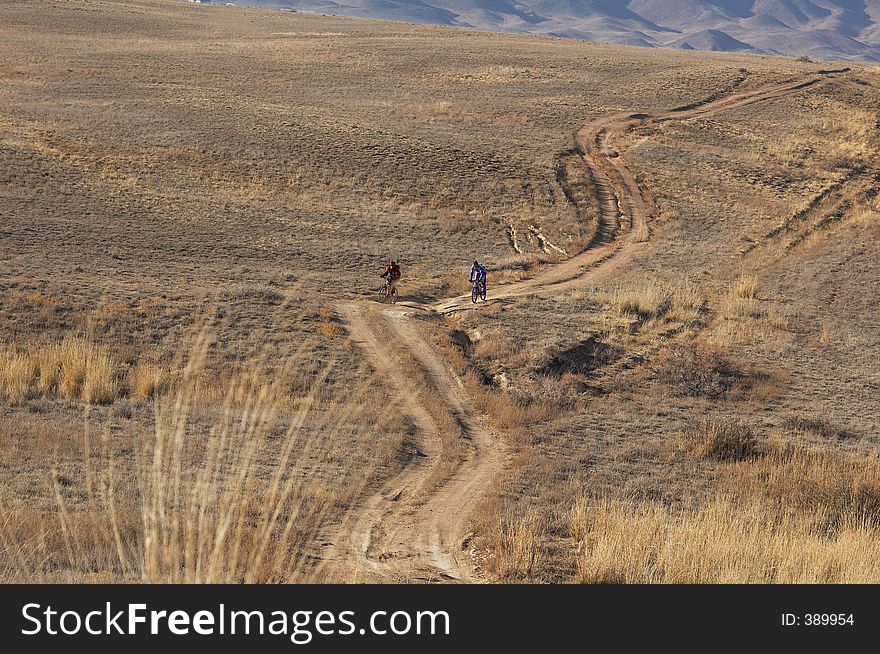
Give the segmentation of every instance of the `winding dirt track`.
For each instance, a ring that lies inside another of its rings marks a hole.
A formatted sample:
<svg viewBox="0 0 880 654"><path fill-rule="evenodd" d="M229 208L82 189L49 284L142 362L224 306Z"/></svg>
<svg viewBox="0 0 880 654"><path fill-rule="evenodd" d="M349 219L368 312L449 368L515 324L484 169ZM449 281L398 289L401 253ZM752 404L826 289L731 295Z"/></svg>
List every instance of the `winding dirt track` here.
<svg viewBox="0 0 880 654"><path fill-rule="evenodd" d="M400 473L351 513L340 529L323 561L331 580L359 582L480 581L468 549L468 520L474 507L504 467L506 454L502 438L493 430L486 417L477 415L459 378L419 330L413 312L449 313L473 307L469 296L459 296L429 304L399 302L394 308L367 301L351 301L338 306L339 317L346 323L352 341L361 347L377 372L394 371L386 377L396 384L402 411L411 418L416 430L418 451ZM602 118L585 125L576 135L576 150L590 173L600 212L597 234L617 237L593 239L597 242L576 256L545 269L528 279L490 288L492 299L512 298L536 293L553 294L592 283L643 252L649 238L650 207L644 192L623 156L609 144L612 136L640 125L701 117L794 93L826 82L848 71L822 71L801 79L748 90L674 109L657 116L629 113ZM451 435L441 430L454 423L460 433ZM415 367L419 379L407 377ZM450 450L450 439L459 444Z"/></svg>

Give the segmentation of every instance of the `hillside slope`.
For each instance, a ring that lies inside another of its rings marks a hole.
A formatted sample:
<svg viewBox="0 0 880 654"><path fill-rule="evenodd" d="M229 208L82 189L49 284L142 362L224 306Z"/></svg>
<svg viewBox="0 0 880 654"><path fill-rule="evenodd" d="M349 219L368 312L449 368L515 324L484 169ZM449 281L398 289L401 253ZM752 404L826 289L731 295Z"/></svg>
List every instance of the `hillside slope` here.
<svg viewBox="0 0 880 654"><path fill-rule="evenodd" d="M209 8L163 0L17 0L4 3L0 35L0 351L0 579L58 581L288 581L877 582L880 578L879 284L880 240L880 76L873 66L844 66L744 54L663 50L254 9ZM391 256L403 264L398 304L379 302L379 274ZM472 302L466 273L476 257L489 269L488 299Z"/></svg>

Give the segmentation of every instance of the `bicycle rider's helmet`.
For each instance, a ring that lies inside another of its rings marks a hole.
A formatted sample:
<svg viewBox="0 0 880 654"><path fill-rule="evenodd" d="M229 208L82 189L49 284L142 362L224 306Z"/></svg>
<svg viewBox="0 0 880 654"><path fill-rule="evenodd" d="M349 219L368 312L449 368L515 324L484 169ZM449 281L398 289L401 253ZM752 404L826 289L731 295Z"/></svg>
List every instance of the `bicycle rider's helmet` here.
<svg viewBox="0 0 880 654"><path fill-rule="evenodd" d="M480 263L476 260L474 260L474 266L478 266L479 264Z"/></svg>

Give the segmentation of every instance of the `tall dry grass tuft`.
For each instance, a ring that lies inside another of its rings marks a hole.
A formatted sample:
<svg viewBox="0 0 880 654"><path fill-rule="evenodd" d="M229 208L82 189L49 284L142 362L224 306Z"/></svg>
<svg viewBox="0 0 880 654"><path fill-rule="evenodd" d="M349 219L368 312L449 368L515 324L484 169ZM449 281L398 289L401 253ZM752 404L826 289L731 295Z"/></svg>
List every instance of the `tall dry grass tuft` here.
<svg viewBox="0 0 880 654"><path fill-rule="evenodd" d="M689 452L699 458L727 461L735 461L744 460L756 456L757 452L758 441L751 429L747 426L728 418L713 418L705 417L698 424L682 433L677 443L678 449Z"/></svg>
<svg viewBox="0 0 880 654"><path fill-rule="evenodd" d="M137 363L129 370L128 381L129 394L132 398L138 400L148 400L165 391L171 382L170 375L165 368L151 363Z"/></svg>
<svg viewBox="0 0 880 654"><path fill-rule="evenodd" d="M538 513L534 512L521 517L516 517L503 513L496 517L497 525L493 531L495 536L493 568L502 579L527 579L537 569L540 555L540 544L547 527Z"/></svg>
<svg viewBox="0 0 880 654"><path fill-rule="evenodd" d="M324 385L332 369L326 366L288 419L280 439L276 438L278 419L289 400L284 380L300 365L299 357L292 357L277 374L267 380L258 367L231 384L223 410L191 467L187 433L188 417L198 394L197 380L204 361L208 339L201 337L185 370L173 403L159 404L153 460L144 469L144 500L143 578L148 581L213 583L218 582L283 582L313 578L318 572L311 562L315 540L341 506L352 501L363 489L379 462L365 455L351 468L344 442L374 442L380 450L389 444L378 433L385 432L381 418L376 418L368 400L369 382L341 397L328 397ZM324 465L331 466L338 460L337 480L347 482L339 485L312 478L305 471ZM242 406L235 399L246 398Z"/></svg>
<svg viewBox="0 0 880 654"><path fill-rule="evenodd" d="M747 319L756 320L764 317L766 314L765 310L758 304L755 298L743 297L737 296L732 288L730 293L722 298L719 308L719 316L723 319L729 321L734 321ZM748 331L743 328L743 333L753 333Z"/></svg>
<svg viewBox="0 0 880 654"><path fill-rule="evenodd" d="M51 353L55 355L60 371L58 386L58 392L61 397L68 399L78 399L88 370L89 352L88 345L82 341L67 337L59 346L49 346Z"/></svg>
<svg viewBox="0 0 880 654"><path fill-rule="evenodd" d="M753 275L748 275L742 274L737 280L731 288L731 295L736 298L743 299L755 299L757 292L757 277Z"/></svg>
<svg viewBox="0 0 880 654"><path fill-rule="evenodd" d="M652 280L635 284L618 285L608 292L600 295L599 300L614 307L621 314L635 317L643 321L663 318L669 321L689 322L697 319L705 309L705 301L696 288L686 280L673 284Z"/></svg>
<svg viewBox="0 0 880 654"><path fill-rule="evenodd" d="M8 350L0 353L0 366L2 366L2 376L0 380L4 397L11 404L19 404L30 398L33 392L34 370L30 358L24 354Z"/></svg>
<svg viewBox="0 0 880 654"><path fill-rule="evenodd" d="M81 389L80 398L87 404L111 404L118 394L118 386L115 376L115 365L109 354L104 351L97 350L89 353Z"/></svg>
<svg viewBox="0 0 880 654"><path fill-rule="evenodd" d="M88 404L100 404L112 402L118 394L118 384L116 378L116 363L107 349L95 345L81 338L67 337L61 342L23 348L5 347L0 355L2 370L0 391L5 399L12 404L18 404L34 396L57 396L65 399L80 400Z"/></svg>
<svg viewBox="0 0 880 654"><path fill-rule="evenodd" d="M612 291L607 299L620 313L635 316L643 319L661 316L671 307L672 297L671 291L656 283L646 283L638 286L619 286Z"/></svg>

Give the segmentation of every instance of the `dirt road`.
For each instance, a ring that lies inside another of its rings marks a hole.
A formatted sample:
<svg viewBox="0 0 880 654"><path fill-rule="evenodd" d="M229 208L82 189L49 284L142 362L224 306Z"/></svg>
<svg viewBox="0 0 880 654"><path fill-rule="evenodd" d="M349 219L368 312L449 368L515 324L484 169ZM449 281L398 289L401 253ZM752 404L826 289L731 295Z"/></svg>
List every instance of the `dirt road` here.
<svg viewBox="0 0 880 654"><path fill-rule="evenodd" d="M418 453L400 473L368 499L342 525L324 562L332 569L331 580L361 582L480 581L467 548L469 515L506 463L505 445L499 433L493 430L487 418L477 414L460 379L420 331L415 314L426 312L448 313L473 307L469 296L460 296L428 304L401 302L393 307L366 301L352 301L338 306L339 315L346 324L352 341L361 347L377 371L395 372L387 377L396 387L402 409L416 425ZM821 71L801 79L733 93L654 116L630 113L601 118L584 126L576 135L576 150L589 171L600 210L598 231L616 235L558 264L547 267L528 279L490 288L492 298L497 300L537 293L552 294L591 284L631 259L647 247L652 206L623 154L612 146L614 136L639 125L702 117L812 88L848 71Z"/></svg>

